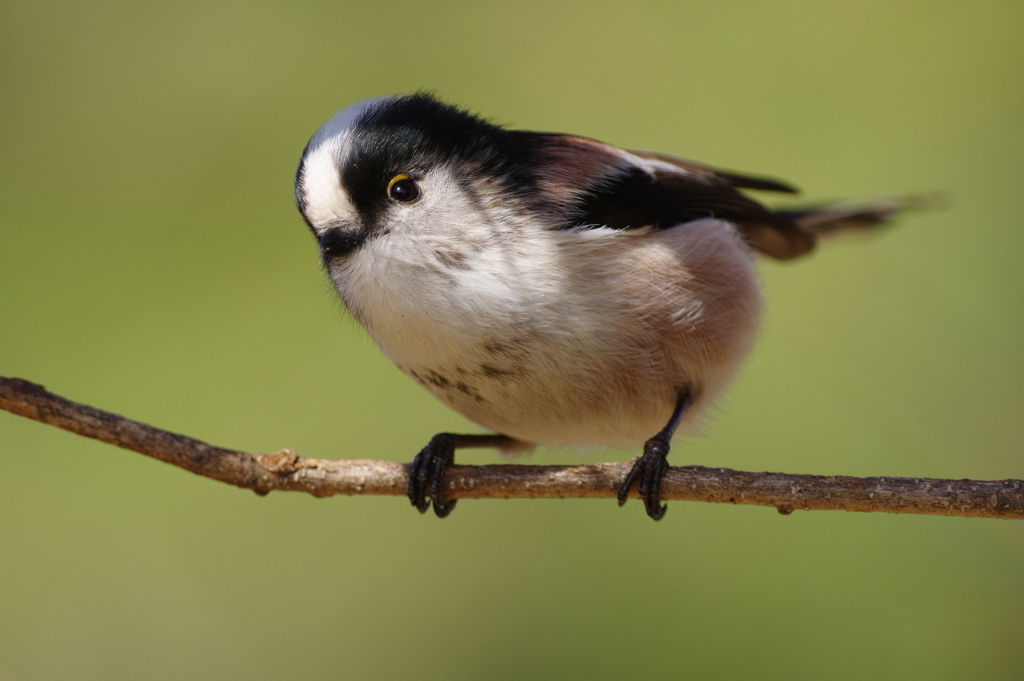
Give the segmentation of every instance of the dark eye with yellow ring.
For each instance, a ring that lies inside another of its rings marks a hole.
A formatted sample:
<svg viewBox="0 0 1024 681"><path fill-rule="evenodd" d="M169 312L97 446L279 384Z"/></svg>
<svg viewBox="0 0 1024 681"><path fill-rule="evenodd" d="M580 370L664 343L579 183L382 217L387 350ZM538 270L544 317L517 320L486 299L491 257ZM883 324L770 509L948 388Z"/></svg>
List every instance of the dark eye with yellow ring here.
<svg viewBox="0 0 1024 681"><path fill-rule="evenodd" d="M388 188L388 196L393 200L405 203L410 203L415 201L420 198L421 192L415 181L407 175L396 175L390 182Z"/></svg>

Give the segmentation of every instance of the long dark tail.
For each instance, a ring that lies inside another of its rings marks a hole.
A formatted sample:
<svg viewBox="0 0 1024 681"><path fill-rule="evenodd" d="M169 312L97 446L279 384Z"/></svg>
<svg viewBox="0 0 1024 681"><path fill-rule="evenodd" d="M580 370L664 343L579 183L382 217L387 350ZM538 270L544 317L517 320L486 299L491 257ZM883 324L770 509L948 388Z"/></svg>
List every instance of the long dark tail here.
<svg viewBox="0 0 1024 681"><path fill-rule="evenodd" d="M900 214L907 211L940 208L946 203L946 197L941 194L916 194L868 201L846 202L825 204L797 209L787 209L773 211L778 215L790 220L802 229L820 236L829 235L843 231L859 231L868 230L887 224Z"/></svg>

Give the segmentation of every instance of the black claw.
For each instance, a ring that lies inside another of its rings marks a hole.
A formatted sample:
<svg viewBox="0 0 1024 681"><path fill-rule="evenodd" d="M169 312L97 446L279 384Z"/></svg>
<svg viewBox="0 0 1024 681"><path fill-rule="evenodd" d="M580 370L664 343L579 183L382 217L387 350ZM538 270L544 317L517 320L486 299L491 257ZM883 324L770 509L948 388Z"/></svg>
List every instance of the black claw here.
<svg viewBox="0 0 1024 681"><path fill-rule="evenodd" d="M636 478L641 471L639 459L627 475L626 479L618 491L618 505L620 508L624 506L628 499L629 492Z"/></svg>
<svg viewBox="0 0 1024 681"><path fill-rule="evenodd" d="M414 458L414 460L410 466L407 495L414 507L421 513L425 513L430 505L430 501L423 495L424 487L420 481L421 473L424 467L424 464L428 457L427 452L427 447Z"/></svg>
<svg viewBox="0 0 1024 681"><path fill-rule="evenodd" d="M443 475L448 465L454 461L455 439L451 434L443 433L432 438L430 442L415 458L410 466L409 475L408 497L413 506L421 513L425 513L433 500L434 512L440 519L450 514L456 504L456 500L443 500Z"/></svg>
<svg viewBox="0 0 1024 681"><path fill-rule="evenodd" d="M618 500L620 508L626 503L630 490L635 482L639 481L638 492L643 499L648 516L655 520L663 518L667 510L667 504L660 504L661 482L668 469L667 457L669 450L669 444L666 438L659 435L649 440L645 444L643 455L636 461L618 492Z"/></svg>
<svg viewBox="0 0 1024 681"><path fill-rule="evenodd" d="M454 509L457 503L457 500L439 500L435 497L433 506L435 514L438 518L446 518Z"/></svg>

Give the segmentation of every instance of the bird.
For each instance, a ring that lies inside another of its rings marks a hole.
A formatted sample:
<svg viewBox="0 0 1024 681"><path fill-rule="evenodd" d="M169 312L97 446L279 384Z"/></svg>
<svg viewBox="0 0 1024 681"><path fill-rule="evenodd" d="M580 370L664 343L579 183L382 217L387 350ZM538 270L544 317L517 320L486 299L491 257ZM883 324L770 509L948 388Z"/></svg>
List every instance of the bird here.
<svg viewBox="0 0 1024 681"><path fill-rule="evenodd" d="M745 192L749 190L794 194L795 187L771 178L718 170L672 154L621 148L582 136L510 129L424 92L367 99L339 111L310 138L296 172L295 193L298 210L317 241L324 269L345 306L393 364L441 401L490 434L437 433L410 464L408 496L414 508L446 518L457 504L445 496L444 475L459 448L493 448L507 455L525 454L538 445L619 448L644 447L617 492L621 507L635 486L651 519L664 517L661 488L673 435L699 426L700 417L730 383L755 340L763 305L756 264L759 255L785 261L810 254L822 234L883 225L914 202L910 199L822 205L772 211Z"/></svg>

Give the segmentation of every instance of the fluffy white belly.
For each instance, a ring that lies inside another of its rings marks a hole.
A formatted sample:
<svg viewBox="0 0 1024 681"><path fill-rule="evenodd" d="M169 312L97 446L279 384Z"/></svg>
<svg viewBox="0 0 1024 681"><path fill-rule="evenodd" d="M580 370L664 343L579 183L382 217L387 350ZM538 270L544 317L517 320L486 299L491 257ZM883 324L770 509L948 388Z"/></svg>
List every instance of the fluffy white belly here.
<svg viewBox="0 0 1024 681"><path fill-rule="evenodd" d="M680 390L690 388L696 401L683 423L691 423L728 382L753 341L762 300L749 250L729 223L708 219L644 234L604 229L575 232L509 232L501 239L473 243L421 240L414 244L383 236L372 240L331 274L342 298L384 352L399 367L449 406L488 429L531 443L626 446L639 445L665 427Z"/></svg>

